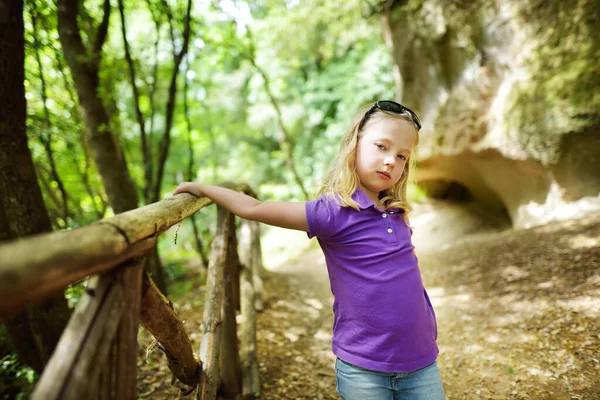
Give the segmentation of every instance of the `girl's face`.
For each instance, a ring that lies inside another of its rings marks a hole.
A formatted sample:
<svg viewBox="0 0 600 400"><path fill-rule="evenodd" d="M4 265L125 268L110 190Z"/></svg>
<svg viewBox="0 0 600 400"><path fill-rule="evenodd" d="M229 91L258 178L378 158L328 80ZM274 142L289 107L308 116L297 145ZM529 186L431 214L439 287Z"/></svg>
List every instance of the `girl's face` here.
<svg viewBox="0 0 600 400"><path fill-rule="evenodd" d="M411 123L402 119L387 117L369 120L363 131L363 136L359 138L356 153L356 170L359 180L359 185L362 190L375 204L379 206L379 193L394 186L401 178L406 164L417 138L415 129Z"/></svg>

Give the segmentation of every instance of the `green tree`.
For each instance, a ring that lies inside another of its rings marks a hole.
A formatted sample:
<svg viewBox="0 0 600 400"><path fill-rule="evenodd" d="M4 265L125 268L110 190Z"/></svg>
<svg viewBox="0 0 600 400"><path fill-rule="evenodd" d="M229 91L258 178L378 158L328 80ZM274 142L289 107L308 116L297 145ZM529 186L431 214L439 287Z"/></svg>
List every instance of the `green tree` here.
<svg viewBox="0 0 600 400"><path fill-rule="evenodd" d="M20 1L2 2L0 9L6 12L6 18L0 19L0 102L4 105L0 110L0 242L38 233L52 231L51 225L36 177L30 151L27 144L26 127L26 110L24 80L24 40L23 3ZM5 324L13 346L22 361L30 365L39 372L48 361L69 318L69 311L63 293L54 296L39 306L31 307L8 320Z"/></svg>

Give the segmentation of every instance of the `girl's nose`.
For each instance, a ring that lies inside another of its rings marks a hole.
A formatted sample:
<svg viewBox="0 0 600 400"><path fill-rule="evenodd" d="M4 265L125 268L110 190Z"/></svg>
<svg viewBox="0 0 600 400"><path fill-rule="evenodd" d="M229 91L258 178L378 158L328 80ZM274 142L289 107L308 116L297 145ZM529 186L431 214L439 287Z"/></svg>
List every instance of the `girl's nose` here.
<svg viewBox="0 0 600 400"><path fill-rule="evenodd" d="M384 165L392 167L395 165L395 158L390 156L391 157L386 157L384 160Z"/></svg>

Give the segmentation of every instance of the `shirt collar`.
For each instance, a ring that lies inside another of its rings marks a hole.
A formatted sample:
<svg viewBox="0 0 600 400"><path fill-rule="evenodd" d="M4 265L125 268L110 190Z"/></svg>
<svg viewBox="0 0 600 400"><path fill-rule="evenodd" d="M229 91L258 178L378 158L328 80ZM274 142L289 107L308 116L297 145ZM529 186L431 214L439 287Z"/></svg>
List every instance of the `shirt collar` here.
<svg viewBox="0 0 600 400"><path fill-rule="evenodd" d="M367 195L358 187L357 188L353 195L352 194L352 199L358 204L360 209L365 209L372 208L378 211L384 211L379 209ZM386 210L390 213L398 213L400 214L404 212L404 210L400 208L393 208Z"/></svg>
<svg viewBox="0 0 600 400"><path fill-rule="evenodd" d="M375 207L375 205L371 199L359 188L358 187L352 196L352 199L358 204L360 209L365 209L373 207Z"/></svg>

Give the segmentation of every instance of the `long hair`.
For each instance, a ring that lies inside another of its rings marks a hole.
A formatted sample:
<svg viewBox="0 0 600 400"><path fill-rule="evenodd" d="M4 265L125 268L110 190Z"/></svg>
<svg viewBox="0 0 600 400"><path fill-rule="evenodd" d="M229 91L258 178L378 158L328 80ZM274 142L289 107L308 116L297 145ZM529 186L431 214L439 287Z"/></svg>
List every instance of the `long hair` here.
<svg viewBox="0 0 600 400"><path fill-rule="evenodd" d="M353 200L352 196L359 186L359 180L356 170L356 155L358 142L364 135L365 129L375 121L384 118L402 119L411 123L415 130L416 136L415 147L419 142L418 128L409 112L399 113L389 112L376 109L359 130L360 124L365 114L370 109L371 104L359 108L360 109L353 119L350 127L342 139L339 152L330 165L323 184L318 194L330 196L336 198L340 205L344 207L351 207L359 211L359 205ZM394 186L380 193L382 204L387 208L400 208L404 210L403 219L408 224L407 216L412 210L407 198L407 191L408 183L412 181L416 163L411 153L405 165L402 176Z"/></svg>

